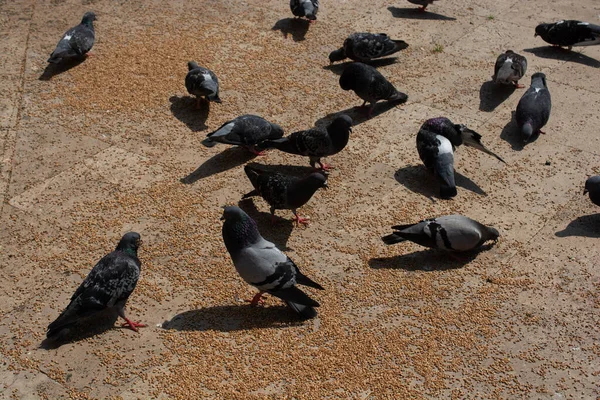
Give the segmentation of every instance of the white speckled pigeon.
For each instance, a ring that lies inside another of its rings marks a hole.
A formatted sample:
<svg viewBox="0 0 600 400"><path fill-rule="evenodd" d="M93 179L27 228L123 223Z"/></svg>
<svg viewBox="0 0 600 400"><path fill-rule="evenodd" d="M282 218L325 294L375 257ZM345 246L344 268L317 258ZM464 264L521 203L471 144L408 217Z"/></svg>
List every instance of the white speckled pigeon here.
<svg viewBox="0 0 600 400"><path fill-rule="evenodd" d="M511 50L508 50L499 56L495 64L493 80L497 83L508 85L513 85L519 88L524 88L524 85L519 84L518 82L525 74L527 67L527 61L525 57L516 53Z"/></svg>
<svg viewBox="0 0 600 400"><path fill-rule="evenodd" d="M221 103L221 99L219 97L219 84L217 76L213 72L206 68L198 66L198 65L194 60L187 63L189 72L188 72L185 79L185 85L188 92L197 97L196 107L200 106L199 102L201 97L205 97L208 101L212 101L217 103Z"/></svg>
<svg viewBox="0 0 600 400"><path fill-rule="evenodd" d="M96 15L91 11L85 13L80 24L70 29L66 32L58 43L56 48L50 56L47 62L56 64L57 63L64 59L84 57L91 49L95 40L95 35L93 23L96 19Z"/></svg>
<svg viewBox="0 0 600 400"><path fill-rule="evenodd" d="M353 33L345 40L341 48L330 53L329 57L330 63L349 58L355 61L364 62L383 57L393 54L408 47L407 43L401 40L393 40L383 33L378 34L366 33Z"/></svg>
<svg viewBox="0 0 600 400"><path fill-rule="evenodd" d="M535 36L541 36L544 41L556 46L566 46L570 50L575 46L588 46L600 44L600 26L576 20L564 20L553 23L546 23L538 25L535 29Z"/></svg>
<svg viewBox="0 0 600 400"><path fill-rule="evenodd" d="M206 139L201 143L205 146L212 147L218 143L242 146L246 148L253 153L258 155L262 154L255 149L255 145L265 140L274 139L280 139L283 135L283 129L278 125L270 122L261 117L254 115L243 115L224 123L221 127L213 132L208 134Z"/></svg>
<svg viewBox="0 0 600 400"><path fill-rule="evenodd" d="M428 5L432 5L435 0L408 0L410 3L418 5L420 5L422 6L418 9L421 11L425 11Z"/></svg>
<svg viewBox="0 0 600 400"><path fill-rule="evenodd" d="M294 16L299 17L305 17L311 22L316 21L317 18L316 15L319 9L319 0L290 0L290 8Z"/></svg>
<svg viewBox="0 0 600 400"><path fill-rule="evenodd" d="M589 193L589 197L592 202L600 207L600 176L592 176L586 180L584 192L584 195Z"/></svg>
<svg viewBox="0 0 600 400"><path fill-rule="evenodd" d="M527 142L535 135L539 133L546 133L540 130L548 122L551 110L551 97L547 86L545 74L538 72L533 75L531 79L531 85L521 98L517 106L515 115L518 127L524 141Z"/></svg>

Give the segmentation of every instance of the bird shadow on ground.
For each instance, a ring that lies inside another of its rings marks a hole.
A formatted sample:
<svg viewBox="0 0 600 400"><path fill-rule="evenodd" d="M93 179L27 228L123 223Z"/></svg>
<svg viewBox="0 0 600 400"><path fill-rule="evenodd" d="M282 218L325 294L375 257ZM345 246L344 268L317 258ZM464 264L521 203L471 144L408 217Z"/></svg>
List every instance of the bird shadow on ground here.
<svg viewBox="0 0 600 400"><path fill-rule="evenodd" d="M267 328L284 328L303 324L304 322L297 314L286 306L282 305L265 307L240 304L241 305L234 305L207 307L199 309L186 311L175 316L171 320L163 322L162 327L167 330L188 331L213 331L230 332L234 331Z"/></svg>
<svg viewBox="0 0 600 400"><path fill-rule="evenodd" d="M42 341L39 347L46 350L55 349L67 344L81 341L100 334L113 328L118 319L118 315L114 309L106 309L92 316L81 320L74 325L59 332L57 336L51 339L46 339Z"/></svg>
<svg viewBox="0 0 600 400"><path fill-rule="evenodd" d="M489 243L473 251L457 253L453 253L443 250L428 249L406 254L389 257L373 258L368 261L370 268L377 269L401 269L409 271L441 271L459 268L464 266L475 259L482 251L486 251L492 248L493 244Z"/></svg>
<svg viewBox="0 0 600 400"><path fill-rule="evenodd" d="M598 213L578 217L572 221L561 231L556 231L555 236L560 237L567 237L574 236L594 238L600 238L600 214Z"/></svg>
<svg viewBox="0 0 600 400"><path fill-rule="evenodd" d="M440 20L455 21L457 18L445 16L428 11L422 11L418 8L400 8L392 6L389 6L388 9L391 13L393 17L398 18L412 19L429 20Z"/></svg>
<svg viewBox="0 0 600 400"><path fill-rule="evenodd" d="M515 85L509 85L497 84L493 81L488 81L483 83L480 89L480 104L479 109L480 111L489 112L493 111L507 99L509 98L511 94L515 91L516 87Z"/></svg>
<svg viewBox="0 0 600 400"><path fill-rule="evenodd" d="M595 68L600 68L600 61L590 57L582 53L574 51L570 51L561 47L553 46L543 46L534 48L524 49L524 51L535 55L542 58L558 60L577 63Z"/></svg>
<svg viewBox="0 0 600 400"><path fill-rule="evenodd" d="M245 163L256 157L256 155L241 147L231 147L215 155L203 163L194 171L185 177L180 179L181 182L185 184L191 184L197 181L216 174L221 173L230 169L236 167Z"/></svg>
<svg viewBox="0 0 600 400"><path fill-rule="evenodd" d="M364 64L367 64L375 68L391 65L397 62L398 57L388 57L384 58L376 59L368 62L364 62ZM338 75L341 75L346 67L355 62L356 61L347 61L337 64L330 64L323 67L323 69L329 70L333 72Z"/></svg>
<svg viewBox="0 0 600 400"><path fill-rule="evenodd" d="M55 76L67 71L79 65L84 62L87 58L73 58L69 59L66 59L56 64L52 63L48 63L45 69L38 79L42 81L49 81Z"/></svg>
<svg viewBox="0 0 600 400"><path fill-rule="evenodd" d="M527 142L524 142L519 131L515 116L515 112L513 110L511 120L506 124L502 131L500 136L502 140L506 141L511 145L512 149L516 151L520 151L524 149L525 145L534 142L538 139L540 135L539 133L532 135L531 139Z"/></svg>
<svg viewBox="0 0 600 400"><path fill-rule="evenodd" d="M352 118L353 126L358 125L368 120L376 117L394 108L398 105L405 103L403 102L392 102L386 101L384 102L380 102L375 105L371 116L369 117L367 107L357 106L353 107L337 112L326 115L315 122L315 127L320 128L325 128L336 118L342 115L347 115Z"/></svg>
<svg viewBox="0 0 600 400"><path fill-rule="evenodd" d="M434 197L439 197L439 183L435 176L429 172L425 166L419 165L410 165L399 169L395 172L394 177L398 182L414 193L420 194L434 201ZM487 193L475 183L473 181L456 171L455 172L455 182L456 186L470 191L483 196L487 196Z"/></svg>
<svg viewBox="0 0 600 400"><path fill-rule="evenodd" d="M255 201L262 202L267 209L271 207L259 196L251 198L243 199L238 202L238 206L244 211L257 223L260 233L265 239L274 243L281 251L293 251L293 249L287 247L287 243L296 223L290 218L294 215L290 210L277 210L273 219L269 211L261 212L256 206ZM287 218L277 215L277 211L281 214L286 213Z"/></svg>
<svg viewBox="0 0 600 400"><path fill-rule="evenodd" d="M189 129L193 132L199 132L207 129L206 123L210 109L210 102L201 99L201 107L196 109L196 98L189 96L172 96L168 99L171 103L170 109L174 117L188 126Z"/></svg>
<svg viewBox="0 0 600 400"><path fill-rule="evenodd" d="M305 40L305 36L309 28L310 24L308 20L296 18L285 18L278 20L272 28L273 31L281 31L283 35L286 39L291 35L293 40L297 42Z"/></svg>

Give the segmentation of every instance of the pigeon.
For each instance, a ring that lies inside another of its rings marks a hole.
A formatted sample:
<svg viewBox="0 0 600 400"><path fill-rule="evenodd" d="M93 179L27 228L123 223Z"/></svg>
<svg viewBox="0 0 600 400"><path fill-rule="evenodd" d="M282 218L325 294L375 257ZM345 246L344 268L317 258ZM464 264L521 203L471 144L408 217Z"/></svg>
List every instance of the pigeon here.
<svg viewBox="0 0 600 400"><path fill-rule="evenodd" d="M395 53L408 47L407 43L401 40L393 40L383 33L378 34L366 33L353 33L345 40L341 48L330 53L329 57L330 63L349 58L355 61L363 62L368 62L373 59L384 57Z"/></svg>
<svg viewBox="0 0 600 400"><path fill-rule="evenodd" d="M495 228L489 227L467 217L459 215L448 215L424 220L419 223L393 226L394 233L381 238L386 245L399 243L407 240L429 248L442 249L457 252L463 252L473 250L480 247L486 242L490 240L497 241L499 233Z"/></svg>
<svg viewBox="0 0 600 400"><path fill-rule="evenodd" d="M570 50L575 46L588 46L600 44L600 26L575 20L564 20L554 23L549 23L539 24L535 29L535 37L541 36L544 41L556 46L566 46Z"/></svg>
<svg viewBox="0 0 600 400"><path fill-rule="evenodd" d="M257 145L257 149L262 150L274 148L287 153L301 155L310 157L310 165L314 168L315 164L319 164L321 169L326 171L334 167L320 161L322 157L334 155L344 149L349 140L349 136L352 130L352 119L346 115L341 115L333 120L327 127L326 131L316 128L295 132L288 136L279 139L271 140L267 140Z"/></svg>
<svg viewBox="0 0 600 400"><path fill-rule="evenodd" d="M545 74L539 72L532 75L531 81L531 85L528 90L524 93L519 102L515 114L518 127L524 141L528 142L534 134L542 133L541 128L546 125L549 119L551 108L551 97L546 82L546 78Z"/></svg>
<svg viewBox="0 0 600 400"><path fill-rule="evenodd" d="M140 274L141 263L137 255L137 250L141 243L140 235L135 232L129 232L122 237L115 250L102 258L93 268L73 295L69 304L56 320L47 327L47 338L51 339L57 337L59 333L85 318L93 315L108 308L115 308L119 316L127 322L122 324L137 332L139 327L145 327L146 325L131 321L125 315L124 307L129 297L135 288Z"/></svg>
<svg viewBox="0 0 600 400"><path fill-rule="evenodd" d="M368 101L371 105L368 112L370 117L377 101L382 100L387 100L391 102L406 102L408 95L398 91L386 78L373 67L359 62L355 62L345 68L339 80L339 84L343 90L353 90L360 98L364 100L363 108Z"/></svg>
<svg viewBox="0 0 600 400"><path fill-rule="evenodd" d="M410 3L418 5L420 5L422 6L418 9L421 11L425 11L428 5L433 4L434 1L437 1L435 0L408 0Z"/></svg>
<svg viewBox="0 0 600 400"><path fill-rule="evenodd" d="M519 88L524 88L524 85L519 84L518 82L525 74L527 67L527 61L525 57L516 53L511 50L508 50L499 56L495 64L494 74L493 79L496 83L508 85L513 85Z"/></svg>
<svg viewBox="0 0 600 400"><path fill-rule="evenodd" d="M463 144L480 150L487 154L491 155L504 163L505 161L500 157L486 148L481 142L481 135L463 125L459 125L455 124L445 117L439 117L427 120L421 127L417 135L417 148L420 158L428 169L436 175L440 181L441 185L440 190L440 197L443 199L449 199L457 195L454 174L454 152L455 148Z"/></svg>
<svg viewBox="0 0 600 400"><path fill-rule="evenodd" d="M47 62L55 64L60 63L62 59L79 58L86 56L93 46L95 39L95 35L93 23L96 19L95 13L90 11L85 13L80 24L66 31L64 35L57 45Z"/></svg>
<svg viewBox="0 0 600 400"><path fill-rule="evenodd" d="M220 128L213 132L208 134L206 139L201 143L207 147L212 147L219 143L243 146L253 153L258 155L262 154L255 149L255 145L265 140L274 139L280 139L283 135L283 129L278 125L270 122L259 116L247 114L238 117L223 124Z"/></svg>
<svg viewBox="0 0 600 400"><path fill-rule="evenodd" d="M320 188L327 188L327 178L322 172L315 172L304 178L299 178L276 172L265 171L250 165L245 165L244 170L255 189L242 197L243 199L258 195L264 198L267 203L271 206L270 211L273 217L276 209L287 209L292 210L297 225L300 223L307 224L309 218L303 218L298 215L297 209L307 203L314 194Z"/></svg>
<svg viewBox="0 0 600 400"><path fill-rule="evenodd" d="M204 97L209 101L213 101L217 103L221 103L221 99L219 97L219 84L217 76L213 72L206 68L198 66L198 65L194 60L187 63L189 71L186 76L185 81L186 88L189 93L197 97L196 107L200 107L200 98Z"/></svg>
<svg viewBox="0 0 600 400"><path fill-rule="evenodd" d="M290 0L290 8L294 16L299 17L305 17L311 22L316 21L317 17L316 17L319 7L319 0Z"/></svg>
<svg viewBox="0 0 600 400"><path fill-rule="evenodd" d="M596 205L600 206L600 176L592 176L586 180L584 192L583 193L584 195L589 193L590 200Z"/></svg>
<svg viewBox="0 0 600 400"><path fill-rule="evenodd" d="M222 231L223 239L237 272L245 281L259 290L250 303L254 305L258 304L262 295L266 292L285 301L292 309L305 318L312 318L317 315L314 307L318 307L319 303L311 298L295 285L303 285L322 290L323 287L301 273L293 261L282 252L272 243L266 240L260 235L256 222L237 206L226 206L221 220L224 220Z"/></svg>

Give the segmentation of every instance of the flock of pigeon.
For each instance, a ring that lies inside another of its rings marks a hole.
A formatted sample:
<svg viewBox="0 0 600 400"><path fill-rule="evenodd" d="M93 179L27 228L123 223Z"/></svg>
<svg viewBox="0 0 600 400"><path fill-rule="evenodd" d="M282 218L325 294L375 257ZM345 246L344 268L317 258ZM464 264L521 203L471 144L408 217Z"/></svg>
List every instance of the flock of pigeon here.
<svg viewBox="0 0 600 400"><path fill-rule="evenodd" d="M218 143L241 146L258 155L268 149L277 149L284 152L308 157L314 172L301 178L247 164L244 170L254 189L242 197L261 196L269 205L272 216L278 210L292 210L296 224L306 224L308 219L298 216L298 209L308 202L318 189L327 187L327 173L332 167L321 160L343 150L349 141L353 120L347 115L338 116L325 129L314 128L292 133L285 137L281 127L255 115L242 115L226 123L208 135L203 144L210 148ZM315 317L318 303L296 286L302 285L321 290L322 286L301 273L295 263L272 243L262 237L255 221L237 206L226 206L223 213L222 237L236 270L245 281L259 290L250 303L254 305L259 303L263 294L268 293L281 299L303 318ZM128 327L136 331L145 325L128 320L123 307L138 282L141 265L136 252L142 241L138 233L130 232L122 237L115 250L101 259L87 276L71 298L70 304L47 329L47 337L52 340L62 336L77 322L107 308L114 308ZM331 52L329 59L331 63L348 58L354 61L345 68L339 79L341 89L354 91L370 107L366 110L371 118L374 104L383 99L393 104L406 102L408 96L400 91L369 63L373 60L393 54L408 47L404 41L391 39L385 34L353 33L344 42L342 47ZM425 121L416 136L417 151L424 164L440 181L440 198L448 199L457 195L454 177L454 150L462 144L476 148L505 162L481 143L481 135L461 124L455 124L447 118L439 117ZM458 252L475 250L488 241L496 241L500 235L497 230L461 215L448 215L409 224L393 226L393 233L382 238L385 244L390 245L408 240L426 247ZM550 115L551 99L544 73L534 73L531 79L531 85L519 101L516 112L518 128L525 143L540 134ZM600 44L600 26L577 21L561 21L551 24L540 24L534 33L552 45L570 47ZM93 46L95 13L87 11L79 25L67 30L47 62L58 63L65 59L85 57ZM220 103L218 78L215 73L190 60L185 83L188 92L197 97L196 107L201 107L201 100ZM517 82L527 73L527 59L509 49L497 58L493 79L498 84L524 87ZM319 8L319 0L290 0L292 14L315 22ZM587 179L584 191L596 205L600 205L600 175ZM435 0L407 0L420 6L423 12Z"/></svg>

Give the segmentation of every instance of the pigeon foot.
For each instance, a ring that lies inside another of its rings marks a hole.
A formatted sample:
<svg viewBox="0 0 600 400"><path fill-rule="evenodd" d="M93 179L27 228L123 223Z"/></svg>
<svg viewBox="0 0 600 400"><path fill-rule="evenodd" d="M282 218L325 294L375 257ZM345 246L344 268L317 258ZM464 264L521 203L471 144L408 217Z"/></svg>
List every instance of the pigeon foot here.
<svg viewBox="0 0 600 400"><path fill-rule="evenodd" d="M141 323L132 321L127 318L124 319L127 321L120 326L124 327L128 327L134 331L136 332L140 331L137 329L140 327L145 327L148 325Z"/></svg>
<svg viewBox="0 0 600 400"><path fill-rule="evenodd" d="M329 171L335 169L335 167L330 164L324 163L319 163L321 167L320 169L324 171Z"/></svg>
<svg viewBox="0 0 600 400"><path fill-rule="evenodd" d="M262 156L266 154L265 151L260 151L256 150L254 146L250 146L246 148L253 154L257 156Z"/></svg>
<svg viewBox="0 0 600 400"><path fill-rule="evenodd" d="M250 303L251 306L255 306L259 304L263 304L264 302L265 301L261 298L264 293L265 292L259 292L251 299L253 300L245 300L245 301Z"/></svg>
<svg viewBox="0 0 600 400"><path fill-rule="evenodd" d="M293 219L296 222L296 226L299 226L299 224L308 225L309 223L310 218L308 217L301 217L298 215L296 213Z"/></svg>
<svg viewBox="0 0 600 400"><path fill-rule="evenodd" d="M546 132L544 132L541 130L539 130L539 133L542 134L546 134Z"/></svg>
<svg viewBox="0 0 600 400"><path fill-rule="evenodd" d="M525 85L517 83L518 82L514 82L516 88L525 88Z"/></svg>

